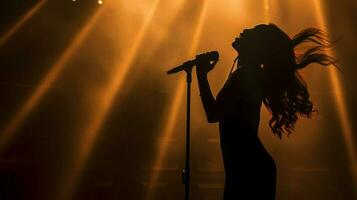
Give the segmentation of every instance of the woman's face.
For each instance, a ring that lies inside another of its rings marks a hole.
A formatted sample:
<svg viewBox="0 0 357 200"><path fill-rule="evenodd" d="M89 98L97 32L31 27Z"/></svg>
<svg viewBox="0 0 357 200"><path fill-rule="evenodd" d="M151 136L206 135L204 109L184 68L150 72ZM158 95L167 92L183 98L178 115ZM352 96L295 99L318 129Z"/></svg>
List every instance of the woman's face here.
<svg viewBox="0 0 357 200"><path fill-rule="evenodd" d="M248 31L251 31L251 29L244 29L243 32L240 33L238 37L236 37L232 44L232 47L238 52L240 51L242 46L244 46L244 42L245 44L247 39L246 37L250 36L249 35Z"/></svg>
<svg viewBox="0 0 357 200"><path fill-rule="evenodd" d="M233 41L232 46L238 53L247 52L252 53L256 51L258 47L262 45L263 41L262 31L260 29L265 28L263 27L267 25L259 25L251 29L244 29L242 33L240 33L239 37L238 37Z"/></svg>

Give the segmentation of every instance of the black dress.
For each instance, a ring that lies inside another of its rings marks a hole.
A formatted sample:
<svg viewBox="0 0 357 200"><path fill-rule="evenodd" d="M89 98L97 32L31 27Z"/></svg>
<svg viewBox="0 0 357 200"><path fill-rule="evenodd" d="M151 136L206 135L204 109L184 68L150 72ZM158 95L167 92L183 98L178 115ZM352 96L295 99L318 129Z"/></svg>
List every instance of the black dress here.
<svg viewBox="0 0 357 200"><path fill-rule="evenodd" d="M218 94L216 99L217 103L224 114L219 121L220 139L225 171L225 177L224 200L238 200L242 199L263 200L275 200L276 173L276 167L273 159L266 150L258 137L258 129L260 117L260 110L262 102L264 81L262 69L259 68L239 67L232 75Z"/></svg>

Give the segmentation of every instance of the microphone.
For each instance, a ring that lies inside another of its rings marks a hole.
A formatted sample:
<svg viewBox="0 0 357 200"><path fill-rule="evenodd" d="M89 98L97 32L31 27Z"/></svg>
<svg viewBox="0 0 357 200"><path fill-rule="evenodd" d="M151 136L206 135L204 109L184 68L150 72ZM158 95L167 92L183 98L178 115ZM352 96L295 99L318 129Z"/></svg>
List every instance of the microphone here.
<svg viewBox="0 0 357 200"><path fill-rule="evenodd" d="M218 60L219 56L218 52L216 51L213 51L198 55L197 54L196 59L195 59L187 61L180 65L171 69L172 70L167 71L167 74L171 74L179 72L184 70L185 71L192 70L193 67L197 65L197 58L200 56L205 56L210 62Z"/></svg>

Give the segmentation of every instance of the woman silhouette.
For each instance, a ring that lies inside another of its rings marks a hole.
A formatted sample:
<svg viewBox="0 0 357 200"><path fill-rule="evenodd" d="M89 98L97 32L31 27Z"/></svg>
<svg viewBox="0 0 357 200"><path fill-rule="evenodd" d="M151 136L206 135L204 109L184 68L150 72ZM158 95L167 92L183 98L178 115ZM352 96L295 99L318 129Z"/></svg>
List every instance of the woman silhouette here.
<svg viewBox="0 0 357 200"><path fill-rule="evenodd" d="M215 65L218 59L212 63L212 56L218 52L211 52L203 54L197 56L197 75L202 103L209 123L219 122L220 139L225 171L225 177L224 200L250 199L255 200L275 200L276 170L275 163L258 138L258 129L260 117L260 110L262 101L272 115L269 124L272 132L280 138L284 133L290 134L299 116L310 117L314 111L306 85L297 71L312 63L318 63L326 66L335 63L335 59L321 52L332 45L320 29L311 28L305 29L291 39L283 31L273 24L267 25L263 24L250 29L244 30L232 44L233 48L238 52L238 63L237 68L232 74L232 69L227 81L215 99L211 92L207 78L207 74ZM302 55L296 56L293 49L298 45L307 42L315 44L306 50Z"/></svg>

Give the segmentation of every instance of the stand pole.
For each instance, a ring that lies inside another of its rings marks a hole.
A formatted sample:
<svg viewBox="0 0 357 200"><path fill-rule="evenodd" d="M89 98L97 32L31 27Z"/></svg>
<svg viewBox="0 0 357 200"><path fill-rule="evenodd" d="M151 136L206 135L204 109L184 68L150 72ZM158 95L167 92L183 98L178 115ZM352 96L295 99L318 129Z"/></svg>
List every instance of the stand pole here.
<svg viewBox="0 0 357 200"><path fill-rule="evenodd" d="M186 77L187 86L187 106L186 125L186 154L185 169L181 172L183 172L183 183L185 186L185 200L189 200L190 182L190 100L191 92L192 72L192 68L188 70L186 70L187 78Z"/></svg>

